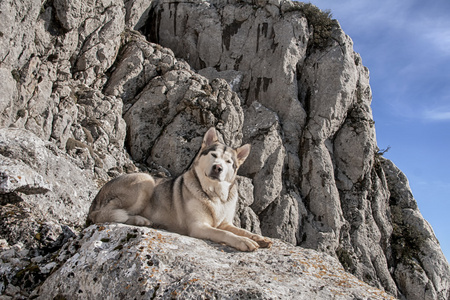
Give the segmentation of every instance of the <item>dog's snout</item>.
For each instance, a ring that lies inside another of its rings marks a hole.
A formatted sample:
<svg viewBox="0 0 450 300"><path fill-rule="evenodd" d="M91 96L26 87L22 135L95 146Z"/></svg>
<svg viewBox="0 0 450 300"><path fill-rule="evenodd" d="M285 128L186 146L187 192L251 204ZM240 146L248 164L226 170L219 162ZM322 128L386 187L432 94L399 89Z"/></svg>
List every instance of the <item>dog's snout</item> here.
<svg viewBox="0 0 450 300"><path fill-rule="evenodd" d="M217 174L220 174L223 170L223 168L220 164L217 164L213 165L213 169L212 167L213 171Z"/></svg>

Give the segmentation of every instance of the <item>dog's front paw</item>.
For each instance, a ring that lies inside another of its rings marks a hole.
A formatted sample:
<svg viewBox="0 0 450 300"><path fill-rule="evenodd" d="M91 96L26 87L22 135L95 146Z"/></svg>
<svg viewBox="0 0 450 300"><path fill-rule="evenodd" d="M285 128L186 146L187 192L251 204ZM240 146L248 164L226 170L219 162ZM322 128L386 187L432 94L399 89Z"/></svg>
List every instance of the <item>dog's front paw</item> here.
<svg viewBox="0 0 450 300"><path fill-rule="evenodd" d="M257 242L250 239L246 237L239 237L237 243L233 246L237 249L241 251L250 252L254 251L259 248L259 246Z"/></svg>
<svg viewBox="0 0 450 300"><path fill-rule="evenodd" d="M273 245L273 241L266 237L265 237L258 235L254 235L253 237L252 235L252 240L253 240L258 243L259 247L264 248L269 248Z"/></svg>
<svg viewBox="0 0 450 300"><path fill-rule="evenodd" d="M138 215L133 215L135 216L130 216L126 222L125 223L129 225L146 226L151 226L152 224L152 222L146 218Z"/></svg>

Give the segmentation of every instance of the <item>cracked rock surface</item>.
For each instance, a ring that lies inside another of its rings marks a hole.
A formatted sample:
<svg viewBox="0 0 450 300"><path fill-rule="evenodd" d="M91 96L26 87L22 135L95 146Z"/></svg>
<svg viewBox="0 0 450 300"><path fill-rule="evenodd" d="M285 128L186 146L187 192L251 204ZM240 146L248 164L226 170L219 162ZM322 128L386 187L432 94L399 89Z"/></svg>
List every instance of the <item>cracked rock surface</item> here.
<svg viewBox="0 0 450 300"><path fill-rule="evenodd" d="M93 225L82 232L80 236L64 246L55 261L66 261L40 288L41 299L56 298L74 299L81 298L96 299L100 298L117 299L127 298L131 295L137 299L165 299L169 298L188 299L294 299L310 297L324 299L396 299L382 291L371 287L345 271L335 259L326 254L293 246L278 240L271 249L260 249L251 253L244 253L210 242L159 230L118 224L116 225Z"/></svg>
<svg viewBox="0 0 450 300"><path fill-rule="evenodd" d="M0 1L0 203L1 207L0 244L0 291L5 300L47 295L40 291L59 290L54 286L76 280L79 290L98 293L117 283L98 280L91 285L80 271L74 271L70 281L62 282L56 276L82 260L88 268L101 268L96 261L110 256L117 259L117 270L111 263L107 266L123 277L148 271L145 265L131 264L140 247L147 247L144 236L163 235L174 248L167 269L175 269L181 257L175 252L187 243L214 253L214 261L243 271L271 272L269 260L280 262L280 277L266 279L257 273L250 290L231 289L226 292L255 297L283 298L289 290L275 283L291 273L303 278L309 267L294 267L293 255L285 256L287 250L304 262L320 258L330 272L309 280L311 285L292 279L298 286L283 281L283 285L314 298L329 297L335 291L343 291L339 281L331 280L335 273L350 280L340 283L358 295L369 295L372 288L365 285L353 290L355 279L342 271L342 267L357 278L400 299L433 299L446 300L450 298L450 268L430 225L422 217L405 175L390 161L382 157L376 142L375 127L370 106L372 98L368 70L337 22L311 5L286 0L244 1L159 0L33 1ZM103 183L121 174L142 171L158 176L176 176L187 168L198 150L204 133L213 125L224 142L233 147L250 142L253 151L239 172L240 199L234 223L247 229L278 239L273 249L250 254L232 253L217 245L148 229L109 225L103 231L94 226L82 231L89 204ZM149 273L145 276L150 282L142 292L134 285L127 288L151 295L205 295L196 290L205 288L218 297L222 288L212 276L220 271L198 263L204 278L190 277L185 269L171 275L158 268L158 278L184 278L183 284L156 287ZM105 234L133 235L138 231L126 251L112 248ZM63 247L68 254L63 259L58 251ZM320 274L320 267L310 274Z"/></svg>

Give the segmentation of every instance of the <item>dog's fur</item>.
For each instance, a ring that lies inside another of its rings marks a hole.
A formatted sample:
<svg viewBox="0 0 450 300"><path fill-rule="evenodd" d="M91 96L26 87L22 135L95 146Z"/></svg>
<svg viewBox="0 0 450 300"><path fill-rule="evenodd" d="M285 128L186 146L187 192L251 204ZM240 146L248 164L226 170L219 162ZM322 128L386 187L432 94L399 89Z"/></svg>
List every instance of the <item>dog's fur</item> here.
<svg viewBox="0 0 450 300"><path fill-rule="evenodd" d="M89 211L87 223L117 222L133 225L151 226L198 238L207 239L220 243L224 243L242 251L253 251L260 247L270 247L273 242L269 239L232 225L238 197L237 187L235 180L238 169L248 156L250 149L250 144L234 149L219 143L215 129L211 128L206 133L200 150L188 171L176 178L170 179L156 179L149 175L141 173L123 175L105 184L94 199Z"/></svg>

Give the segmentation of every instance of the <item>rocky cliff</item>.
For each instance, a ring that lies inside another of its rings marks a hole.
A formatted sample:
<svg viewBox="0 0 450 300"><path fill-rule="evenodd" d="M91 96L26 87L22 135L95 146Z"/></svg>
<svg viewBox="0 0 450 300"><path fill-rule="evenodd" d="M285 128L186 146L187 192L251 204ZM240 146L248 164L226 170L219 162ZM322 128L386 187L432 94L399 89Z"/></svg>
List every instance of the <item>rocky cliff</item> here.
<svg viewBox="0 0 450 300"><path fill-rule="evenodd" d="M103 237L95 236L93 226L81 232L90 201L103 183L119 174L141 170L160 176L177 175L188 166L200 145L203 132L215 125L226 144L252 143L252 152L240 171L241 199L235 220L240 226L309 250L291 250L311 256L326 257L328 269L337 269L332 257L346 270L370 285L403 299L448 299L450 295L450 269L431 227L422 217L404 174L391 162L383 158L377 146L370 102L369 72L338 23L312 5L280 0L177 1L111 0L75 1L64 0L32 1L3 0L0 4L0 85L0 136L1 256L2 260L0 289L3 294L18 298L29 296L31 292L44 298L55 290L68 268L80 261L86 269L113 270L116 278L132 271L152 277L141 264L136 270L122 251L119 256ZM76 267L68 278L88 292L90 283ZM118 261L102 268L97 264L101 256L87 256L88 249ZM267 253L257 251L252 258L235 253L231 258L248 264ZM282 260L287 246L278 241L271 259ZM306 295L324 296L319 285L301 290ZM217 284L204 278L190 289L209 288ZM292 261L283 261L284 274L297 274ZM183 248L182 237L168 236L175 249ZM282 297L286 290L272 296L266 290L256 289L261 297ZM144 240L129 245L134 253L146 245ZM94 289L108 289L110 283L102 281ZM188 240L197 247L206 247L203 242ZM137 229L140 237L153 230ZM217 254L215 263L233 265L222 260ZM178 293L182 291L173 286L165 289ZM124 227L113 227L108 230L122 232ZM251 298L250 289L241 291ZM148 293L156 285L146 285ZM166 292L154 290L155 296Z"/></svg>

